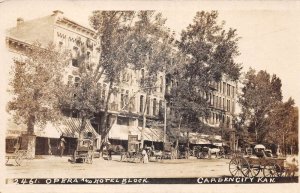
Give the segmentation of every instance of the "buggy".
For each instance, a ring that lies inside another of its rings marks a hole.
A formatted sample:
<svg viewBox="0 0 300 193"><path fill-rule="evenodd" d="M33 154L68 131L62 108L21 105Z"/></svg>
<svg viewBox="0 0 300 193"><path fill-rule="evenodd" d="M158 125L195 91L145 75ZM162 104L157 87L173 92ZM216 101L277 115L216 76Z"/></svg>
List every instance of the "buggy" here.
<svg viewBox="0 0 300 193"><path fill-rule="evenodd" d="M27 156L27 150L22 150L20 149L20 145L18 142L14 147L15 150L12 152L7 152L5 157L6 159L6 164L8 164L9 160L10 160L14 159L17 165L17 166L21 166L21 164L23 161Z"/></svg>
<svg viewBox="0 0 300 193"><path fill-rule="evenodd" d="M74 152L71 162L74 163L87 163L92 164L93 160L94 148L94 144L92 139L90 138L79 139L78 144L76 149Z"/></svg>
<svg viewBox="0 0 300 193"><path fill-rule="evenodd" d="M251 155L235 154L231 160L229 164L229 171L232 176L241 177L254 177L258 176L260 172L262 172L264 177L281 177L283 174L286 168L284 166L285 158L275 158L265 153L265 148L261 145L256 145L254 149L254 154Z"/></svg>

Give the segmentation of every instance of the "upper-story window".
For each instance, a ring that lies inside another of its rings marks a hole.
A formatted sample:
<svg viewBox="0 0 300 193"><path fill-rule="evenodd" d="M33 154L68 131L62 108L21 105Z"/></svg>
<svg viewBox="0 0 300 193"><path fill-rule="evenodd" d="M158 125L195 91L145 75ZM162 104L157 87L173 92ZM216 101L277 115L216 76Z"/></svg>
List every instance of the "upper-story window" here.
<svg viewBox="0 0 300 193"><path fill-rule="evenodd" d="M72 66L77 67L79 67L78 57L79 53L79 51L77 47L75 46L73 47L72 58Z"/></svg>
<svg viewBox="0 0 300 193"><path fill-rule="evenodd" d="M230 95L231 87L228 83L227 85L227 95L230 96L231 94Z"/></svg>
<svg viewBox="0 0 300 193"><path fill-rule="evenodd" d="M63 42L61 41L59 41L59 48L61 49L63 45Z"/></svg>
<svg viewBox="0 0 300 193"><path fill-rule="evenodd" d="M150 115L150 97L147 97L146 102L147 100L147 106L146 104L147 108L146 111L147 109L147 114Z"/></svg>
<svg viewBox="0 0 300 193"><path fill-rule="evenodd" d="M76 87L79 86L80 77L79 79L79 77L75 77L75 83L74 84Z"/></svg>
<svg viewBox="0 0 300 193"><path fill-rule="evenodd" d="M122 125L129 126L129 118L127 117L117 117L117 123L118 125Z"/></svg>
<svg viewBox="0 0 300 193"><path fill-rule="evenodd" d="M143 69L141 69L141 84L143 85L144 84L145 74L145 70Z"/></svg>
<svg viewBox="0 0 300 193"><path fill-rule="evenodd" d="M144 97L142 94L140 97L140 112L143 113L144 107Z"/></svg>
<svg viewBox="0 0 300 193"><path fill-rule="evenodd" d="M159 103L159 114L163 113L161 111L163 110L162 107L163 109L162 104L162 100L160 100Z"/></svg>
<svg viewBox="0 0 300 193"><path fill-rule="evenodd" d="M91 52L87 51L87 57L86 55L87 59L90 59L90 53Z"/></svg>
<svg viewBox="0 0 300 193"><path fill-rule="evenodd" d="M157 100L155 99L153 99L153 114L154 116L157 115Z"/></svg>
<svg viewBox="0 0 300 193"><path fill-rule="evenodd" d="M227 83L223 82L223 94L227 93L226 92L226 84Z"/></svg>
<svg viewBox="0 0 300 193"><path fill-rule="evenodd" d="M160 76L160 91L162 94L163 90L163 76Z"/></svg>
<svg viewBox="0 0 300 193"><path fill-rule="evenodd" d="M73 76L71 75L69 75L68 78L68 85L72 84L73 80Z"/></svg>

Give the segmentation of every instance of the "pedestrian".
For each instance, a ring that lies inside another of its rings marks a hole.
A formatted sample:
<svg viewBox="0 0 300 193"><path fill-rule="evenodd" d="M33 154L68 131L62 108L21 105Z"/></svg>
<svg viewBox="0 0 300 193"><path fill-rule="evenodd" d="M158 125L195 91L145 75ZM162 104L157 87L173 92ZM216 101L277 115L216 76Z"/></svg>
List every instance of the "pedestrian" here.
<svg viewBox="0 0 300 193"><path fill-rule="evenodd" d="M60 153L60 157L62 157L65 149L65 144L66 142L64 138L62 137L61 137L59 145Z"/></svg>
<svg viewBox="0 0 300 193"><path fill-rule="evenodd" d="M148 155L146 149L144 148L142 152L143 158L143 163L148 163Z"/></svg>
<svg viewBox="0 0 300 193"><path fill-rule="evenodd" d="M211 159L211 155L212 153L210 148L208 148L208 159Z"/></svg>

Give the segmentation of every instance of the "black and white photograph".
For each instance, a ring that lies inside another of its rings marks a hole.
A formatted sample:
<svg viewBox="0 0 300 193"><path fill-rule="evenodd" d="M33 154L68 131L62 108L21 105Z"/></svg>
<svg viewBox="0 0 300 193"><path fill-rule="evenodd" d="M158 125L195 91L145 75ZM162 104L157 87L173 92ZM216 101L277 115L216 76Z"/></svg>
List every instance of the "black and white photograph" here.
<svg viewBox="0 0 300 193"><path fill-rule="evenodd" d="M298 140L300 87L299 75L300 69L300 3L296 1L136 1L0 1L1 51L1 144L1 158L0 193L13 192L214 192L254 192L259 190L263 192L299 192L298 165L299 144Z"/></svg>

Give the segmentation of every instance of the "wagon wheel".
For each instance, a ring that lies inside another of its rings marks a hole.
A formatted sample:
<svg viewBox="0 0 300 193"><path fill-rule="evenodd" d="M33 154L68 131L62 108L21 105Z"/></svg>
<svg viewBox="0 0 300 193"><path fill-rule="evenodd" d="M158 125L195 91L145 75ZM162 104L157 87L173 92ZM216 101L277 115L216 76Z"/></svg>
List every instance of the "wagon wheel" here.
<svg viewBox="0 0 300 193"><path fill-rule="evenodd" d="M283 171L280 166L276 163L267 163L264 167L263 171L264 177L278 177L282 176L283 172Z"/></svg>
<svg viewBox="0 0 300 193"><path fill-rule="evenodd" d="M257 174L259 174L261 170L261 166L259 165L251 165L250 163L250 167L251 173L249 173L248 177L255 177L259 175Z"/></svg>
<svg viewBox="0 0 300 193"><path fill-rule="evenodd" d="M233 158L232 158L229 164L229 170L232 176L237 177L244 177L249 176L250 173L251 175L251 171L250 166L248 162L245 158L241 157L235 157Z"/></svg>

